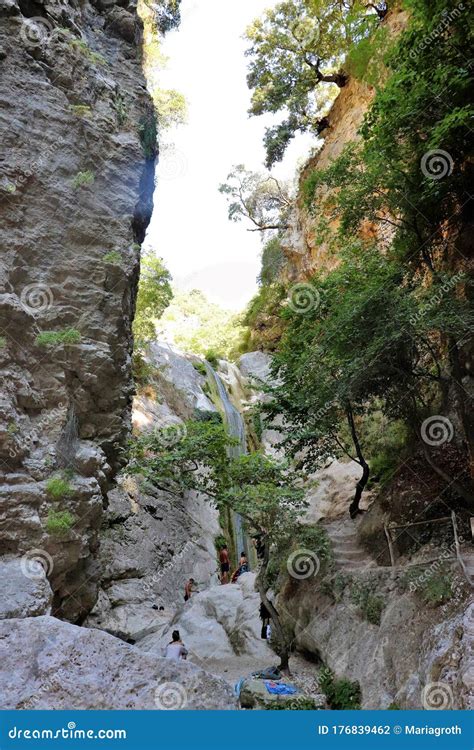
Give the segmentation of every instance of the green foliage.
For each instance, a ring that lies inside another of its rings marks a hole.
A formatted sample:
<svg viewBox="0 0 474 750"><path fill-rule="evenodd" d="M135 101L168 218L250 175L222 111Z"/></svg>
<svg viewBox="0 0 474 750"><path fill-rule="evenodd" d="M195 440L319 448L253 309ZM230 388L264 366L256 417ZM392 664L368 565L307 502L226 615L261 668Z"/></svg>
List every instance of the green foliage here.
<svg viewBox="0 0 474 750"><path fill-rule="evenodd" d="M205 353L205 358L213 368L213 369L217 369L219 365L219 360L224 358L220 354L213 349L208 349Z"/></svg>
<svg viewBox="0 0 474 750"><path fill-rule="evenodd" d="M156 323L170 303L173 296L171 285L171 276L163 264L163 260L150 253L141 258L141 269L133 328L134 337L137 348L142 349L156 337Z"/></svg>
<svg viewBox="0 0 474 750"><path fill-rule="evenodd" d="M378 23L378 15L362 2L341 3L336 0L285 0L268 10L247 29L247 39L250 45L246 55L250 58L248 78L248 87L253 90L250 112L253 116L284 111L287 115L286 119L278 125L267 129L265 139L268 167L281 160L288 144L297 132L317 132L319 120L325 115L338 87L344 85L345 77L337 71L343 63L345 54L350 48L368 36ZM322 91L320 83L333 84L332 90Z"/></svg>
<svg viewBox="0 0 474 750"><path fill-rule="evenodd" d="M95 65L107 65L107 61L101 54L96 52L91 49L86 41L82 39L70 38L69 43L71 47L77 50L90 62Z"/></svg>
<svg viewBox="0 0 474 750"><path fill-rule="evenodd" d="M160 132L167 129L176 127L186 122L187 110L187 105L185 97L179 92L175 90L158 88L153 91L153 100Z"/></svg>
<svg viewBox="0 0 474 750"><path fill-rule="evenodd" d="M359 683L355 681L353 682L346 679L336 679L332 671L326 668L322 672L319 677L319 683L321 688L325 694L330 708L334 710L343 710L360 709L362 696Z"/></svg>
<svg viewBox="0 0 474 750"><path fill-rule="evenodd" d="M119 252L115 251L110 251L103 256L103 260L105 263L116 264L120 264L122 260L122 257Z"/></svg>
<svg viewBox="0 0 474 750"><path fill-rule="evenodd" d="M72 329L66 329L62 331L45 331L39 334L36 338L36 345L44 347L48 346L71 345L80 343L81 335L79 331Z"/></svg>
<svg viewBox="0 0 474 750"><path fill-rule="evenodd" d="M403 584L409 591L414 591L424 604L434 607L444 604L452 598L453 594L453 578L451 573L447 571L428 571L428 575L412 570L405 577Z"/></svg>
<svg viewBox="0 0 474 750"><path fill-rule="evenodd" d="M125 123L127 118L128 108L125 97L121 92L117 91L114 95L112 101L112 106L116 114L118 124L121 126Z"/></svg>
<svg viewBox="0 0 474 750"><path fill-rule="evenodd" d="M144 155L147 160L154 160L157 154L157 121L155 112L151 112L140 118L138 129L139 136Z"/></svg>
<svg viewBox="0 0 474 750"><path fill-rule="evenodd" d="M240 343L243 330L239 316L232 311L224 309L218 305L209 301L201 290L192 290L188 292L175 291L173 300L160 321L160 330L166 334L167 340L171 340L183 351L191 352L208 360L210 356L215 366L218 358L233 359L238 356Z"/></svg>
<svg viewBox="0 0 474 750"><path fill-rule="evenodd" d="M285 258L281 246L281 240L277 237L272 237L263 247L261 259L261 270L258 279L259 285L268 285L273 283L277 280L281 270L285 262Z"/></svg>
<svg viewBox="0 0 474 750"><path fill-rule="evenodd" d="M364 618L373 625L380 625L381 617L385 604L384 599L373 593L373 587L368 584L354 584L351 589L351 598L354 604L358 606Z"/></svg>
<svg viewBox="0 0 474 750"><path fill-rule="evenodd" d="M70 484L66 478L59 476L53 476L46 483L46 491L49 497L55 500L65 499L71 497L74 493L74 488Z"/></svg>
<svg viewBox="0 0 474 750"><path fill-rule="evenodd" d="M371 458L371 483L378 483L381 487L392 477L395 470L402 462L410 445L410 437L406 424L400 420L391 420L381 409L377 411L377 405L375 401L374 410L368 416L361 428L368 453Z"/></svg>
<svg viewBox="0 0 474 750"><path fill-rule="evenodd" d="M188 421L183 429L179 430L175 439L171 440L169 434L156 430L138 435L130 444L130 462L126 471L132 474L137 474L161 489L178 492L190 489L207 494L221 511L228 508L242 515L249 531L261 533L263 529L268 538L275 542L282 537L286 538L291 529L297 525L301 513L307 506L303 490L296 485L296 476L287 463L275 460L258 452L240 456L229 456L229 449L238 443L237 439L229 437L223 424L212 421Z"/></svg>
<svg viewBox="0 0 474 750"><path fill-rule="evenodd" d="M279 576L287 573L287 562L292 552L302 549L311 551L318 558L320 567L317 575L324 575L333 562L333 556L329 538L325 530L320 525L310 526L297 522L286 533L282 533L279 538L278 543L273 549L267 573L267 586L273 588L277 588Z"/></svg>
<svg viewBox="0 0 474 750"><path fill-rule="evenodd" d="M197 361L193 361L192 363L194 368L198 373L204 377L207 377L207 371L205 366L204 363Z"/></svg>
<svg viewBox="0 0 474 750"><path fill-rule="evenodd" d="M321 584L322 591L333 599L334 602L340 602L346 588L351 582L351 577L338 572L324 578Z"/></svg>
<svg viewBox="0 0 474 750"><path fill-rule="evenodd" d="M6 348L7 344L7 340L6 337L2 336L0 336L0 349L2 349Z"/></svg>
<svg viewBox="0 0 474 750"><path fill-rule="evenodd" d="M228 199L228 216L230 221L239 222L243 219L250 223L252 231L270 231L283 230L287 228L288 215L292 205L289 184L280 182L272 175L248 171L244 165L235 165L227 176L227 181L219 186L219 191Z"/></svg>
<svg viewBox="0 0 474 750"><path fill-rule="evenodd" d="M81 171L76 174L72 181L72 185L74 189L77 189L84 186L88 186L92 185L95 181L95 176L94 172L90 170Z"/></svg>
<svg viewBox="0 0 474 750"><path fill-rule="evenodd" d="M92 111L89 105L80 104L78 105L70 105L70 109L73 114L79 117L88 117Z"/></svg>
<svg viewBox="0 0 474 750"><path fill-rule="evenodd" d="M49 510L46 526L48 533L59 536L66 534L73 526L76 519L69 511L59 511Z"/></svg>

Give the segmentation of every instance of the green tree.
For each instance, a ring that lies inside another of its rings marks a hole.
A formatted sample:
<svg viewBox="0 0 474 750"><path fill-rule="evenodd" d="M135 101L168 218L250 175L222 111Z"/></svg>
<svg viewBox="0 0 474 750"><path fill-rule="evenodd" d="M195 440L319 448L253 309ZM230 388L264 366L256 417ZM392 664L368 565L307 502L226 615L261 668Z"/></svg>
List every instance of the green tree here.
<svg viewBox="0 0 474 750"><path fill-rule="evenodd" d="M151 253L142 256L141 263L141 270L133 328L136 347L142 349L156 337L156 322L170 303L173 295L171 287L171 277L161 259Z"/></svg>
<svg viewBox="0 0 474 750"><path fill-rule="evenodd" d="M270 613L273 622L283 670L289 668L290 646L275 605L268 599L266 583L270 554L281 542L285 543L292 528L298 528L300 517L307 505L302 487L297 486L298 477L286 462L277 461L258 452L236 457L229 456L229 449L238 442L228 436L223 425L210 421L189 421L177 434L178 440L170 440L169 432L155 431L143 433L134 440L131 446L128 472L140 475L159 488L176 493L191 489L203 493L220 510L231 510L241 515L248 532L260 534L264 548L264 557L257 576L256 583L262 601Z"/></svg>
<svg viewBox="0 0 474 750"><path fill-rule="evenodd" d="M284 443L291 455L298 456L302 466L311 470L319 468L333 455L347 456L360 465L362 473L349 509L352 517L358 513L360 500L370 475L370 463L364 443L364 420L372 409L381 409L392 419L402 419L418 437L423 419L440 403L449 380L440 364L444 338L462 333L468 313L465 303L452 292L457 283L446 283L442 294L426 289L404 264L379 252L376 247L358 242L342 252L339 266L327 275L318 274L306 286L295 286L284 314L286 328L272 365L276 385L268 388L274 399L263 407L269 418L282 417L285 425ZM451 480L465 502L472 508L473 495Z"/></svg>
<svg viewBox="0 0 474 750"><path fill-rule="evenodd" d="M244 165L235 165L227 177L227 182L220 185L219 191L226 196L229 204L228 216L231 221L239 222L243 219L254 225L247 231L280 231L288 228L288 215L293 204L288 184L280 182L270 175L252 172L246 169Z"/></svg>
<svg viewBox="0 0 474 750"><path fill-rule="evenodd" d="M280 272L284 266L285 260L281 245L281 241L279 237L273 237L266 242L263 248L261 258L261 270L258 279L260 285L267 285L271 284L277 280Z"/></svg>
<svg viewBox="0 0 474 750"><path fill-rule="evenodd" d="M183 351L191 352L208 359L210 351L218 358L233 359L238 353L243 330L240 320L240 316L231 310L227 310L214 303L210 302L201 290L192 290L188 292L176 291L172 302L164 314L160 322L160 329L167 339L171 340Z"/></svg>
<svg viewBox="0 0 474 750"><path fill-rule="evenodd" d="M281 159L289 142L297 131L318 133L325 124L323 120L334 92L321 93L320 84L327 83L340 88L346 84L346 75L340 70L345 55L351 46L368 35L385 12L384 4L367 4L358 1L341 3L337 0L286 0L268 10L247 29L246 36L250 44L246 54L249 58L248 87L253 90L250 115L284 112L288 115L282 123L266 130L265 142L268 168Z"/></svg>
<svg viewBox="0 0 474 750"><path fill-rule="evenodd" d="M180 8L181 0L159 0L159 2L152 5L154 12L156 24L161 34L164 34L180 25L181 19Z"/></svg>

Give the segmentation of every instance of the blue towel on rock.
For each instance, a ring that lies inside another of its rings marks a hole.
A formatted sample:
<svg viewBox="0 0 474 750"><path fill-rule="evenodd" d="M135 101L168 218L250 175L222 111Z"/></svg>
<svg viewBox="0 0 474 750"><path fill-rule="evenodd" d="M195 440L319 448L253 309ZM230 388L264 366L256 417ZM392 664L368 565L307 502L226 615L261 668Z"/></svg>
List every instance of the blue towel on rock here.
<svg viewBox="0 0 474 750"><path fill-rule="evenodd" d="M282 695L294 695L299 691L294 687L285 683L265 680L264 683L268 692L271 694Z"/></svg>

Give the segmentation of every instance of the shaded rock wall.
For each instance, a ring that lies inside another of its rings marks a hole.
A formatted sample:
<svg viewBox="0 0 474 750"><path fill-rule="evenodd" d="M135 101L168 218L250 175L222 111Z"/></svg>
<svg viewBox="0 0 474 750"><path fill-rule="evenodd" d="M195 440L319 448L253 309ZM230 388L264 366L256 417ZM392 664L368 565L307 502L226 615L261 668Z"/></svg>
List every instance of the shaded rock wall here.
<svg viewBox="0 0 474 750"><path fill-rule="evenodd" d="M4 155L0 167L0 224L3 244L0 260L0 371L2 396L0 403L0 555L34 553L45 559L54 595L53 613L75 621L81 620L96 600L99 571L96 558L105 493L119 463L119 452L128 433L133 386L130 375L131 329L139 265L139 248L151 211L155 154L144 155L140 137L152 114L141 66L141 27L135 4L46 0L33 4L18 0L0 0L0 132ZM53 500L47 492L47 479L66 469L72 492ZM60 533L52 533L51 512L71 515L74 523ZM45 342L37 337L48 330L56 333Z"/></svg>

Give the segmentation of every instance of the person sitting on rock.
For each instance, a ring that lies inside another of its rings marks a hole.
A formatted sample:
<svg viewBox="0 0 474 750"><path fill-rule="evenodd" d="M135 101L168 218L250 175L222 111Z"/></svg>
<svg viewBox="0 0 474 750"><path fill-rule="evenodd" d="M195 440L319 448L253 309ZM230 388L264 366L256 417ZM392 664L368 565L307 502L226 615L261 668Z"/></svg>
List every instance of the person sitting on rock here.
<svg viewBox="0 0 474 750"><path fill-rule="evenodd" d="M243 551L240 556L239 565L232 577L232 583L235 583L240 576L244 573L249 572L248 560L245 552Z"/></svg>
<svg viewBox="0 0 474 750"><path fill-rule="evenodd" d="M192 577L186 582L185 587L184 599L186 603L191 597L194 590L195 581Z"/></svg>
<svg viewBox="0 0 474 750"><path fill-rule="evenodd" d="M172 639L165 649L165 658L170 659L177 661L186 659L188 652L181 640L180 634L178 630L174 630L172 634Z"/></svg>
<svg viewBox="0 0 474 750"><path fill-rule="evenodd" d="M229 555L227 545L224 545L221 549L219 553L220 566L221 572L221 579L220 577L221 584L227 584L230 567Z"/></svg>

